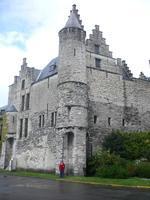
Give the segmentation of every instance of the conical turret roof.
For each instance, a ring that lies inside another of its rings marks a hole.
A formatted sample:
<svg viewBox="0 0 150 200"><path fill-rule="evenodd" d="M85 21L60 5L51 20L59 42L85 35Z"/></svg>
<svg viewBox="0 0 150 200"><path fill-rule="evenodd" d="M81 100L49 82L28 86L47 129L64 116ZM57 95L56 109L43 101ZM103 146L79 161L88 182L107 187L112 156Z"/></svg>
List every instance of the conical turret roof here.
<svg viewBox="0 0 150 200"><path fill-rule="evenodd" d="M72 10L70 11L70 15L68 20L64 28L74 27L77 28L83 29L83 27L81 23L81 20L79 19L78 10L77 11L76 6L74 3Z"/></svg>
<svg viewBox="0 0 150 200"><path fill-rule="evenodd" d="M75 13L71 12L71 13L67 22L65 26L65 28L73 27L80 28L81 30L81 26L77 18Z"/></svg>

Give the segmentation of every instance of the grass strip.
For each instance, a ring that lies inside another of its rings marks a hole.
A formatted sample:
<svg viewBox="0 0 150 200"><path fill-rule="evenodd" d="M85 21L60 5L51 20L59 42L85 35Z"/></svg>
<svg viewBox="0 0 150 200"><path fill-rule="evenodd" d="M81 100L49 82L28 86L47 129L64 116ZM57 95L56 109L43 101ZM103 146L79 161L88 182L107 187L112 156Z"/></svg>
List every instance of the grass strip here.
<svg viewBox="0 0 150 200"><path fill-rule="evenodd" d="M139 178L135 177L126 179L113 179L109 178L91 177L73 176L66 176L62 179L58 176L54 174L46 173L35 172L27 171L15 171L9 172L11 171L0 170L0 174L9 175L21 176L30 177L34 177L46 179L55 180L59 180L71 182L83 183L101 185L107 186L122 187L129 187L142 188L146 188L150 189L150 179Z"/></svg>

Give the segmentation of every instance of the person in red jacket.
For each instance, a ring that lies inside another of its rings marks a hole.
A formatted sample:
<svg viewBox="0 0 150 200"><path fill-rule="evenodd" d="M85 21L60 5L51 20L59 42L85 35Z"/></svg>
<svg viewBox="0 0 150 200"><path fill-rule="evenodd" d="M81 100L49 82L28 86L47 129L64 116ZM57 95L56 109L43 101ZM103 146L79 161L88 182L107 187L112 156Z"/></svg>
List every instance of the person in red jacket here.
<svg viewBox="0 0 150 200"><path fill-rule="evenodd" d="M63 178L64 176L65 165L63 161L64 160L62 160L59 165L60 177Z"/></svg>

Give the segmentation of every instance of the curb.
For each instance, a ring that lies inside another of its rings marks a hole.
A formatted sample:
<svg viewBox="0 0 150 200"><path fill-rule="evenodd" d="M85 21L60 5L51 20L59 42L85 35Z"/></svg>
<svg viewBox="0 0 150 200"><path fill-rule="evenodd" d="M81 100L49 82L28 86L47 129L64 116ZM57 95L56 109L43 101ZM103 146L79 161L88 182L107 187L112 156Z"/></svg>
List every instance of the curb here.
<svg viewBox="0 0 150 200"><path fill-rule="evenodd" d="M90 182L82 181L84 182L80 181L76 181L61 179L54 179L57 181L61 181L75 183L85 184L94 185L98 185L104 187L120 188L125 189L125 188L128 189L139 189L150 190L150 186L128 186L124 185L112 184L107 184L94 182Z"/></svg>

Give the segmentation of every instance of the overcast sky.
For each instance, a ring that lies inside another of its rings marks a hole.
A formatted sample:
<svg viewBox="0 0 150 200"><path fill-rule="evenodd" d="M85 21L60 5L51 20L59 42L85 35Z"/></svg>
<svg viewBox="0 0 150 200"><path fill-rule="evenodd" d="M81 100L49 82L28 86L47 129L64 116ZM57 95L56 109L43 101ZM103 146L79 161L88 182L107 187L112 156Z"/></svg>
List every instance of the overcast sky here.
<svg viewBox="0 0 150 200"><path fill-rule="evenodd" d="M106 39L106 43L109 45L114 57L125 59L136 78L142 70L146 74L144 75L150 76L150 68L148 62L150 58L150 0L94 0L90 1L80 0L0 0L0 106L7 104L8 85L12 84L14 75L18 75L23 57L27 57L28 66L41 69L53 58L58 55L58 32L65 24L68 18L69 12L73 4L76 4L87 33L87 38L96 23L100 25L100 29L103 33L103 35Z"/></svg>

